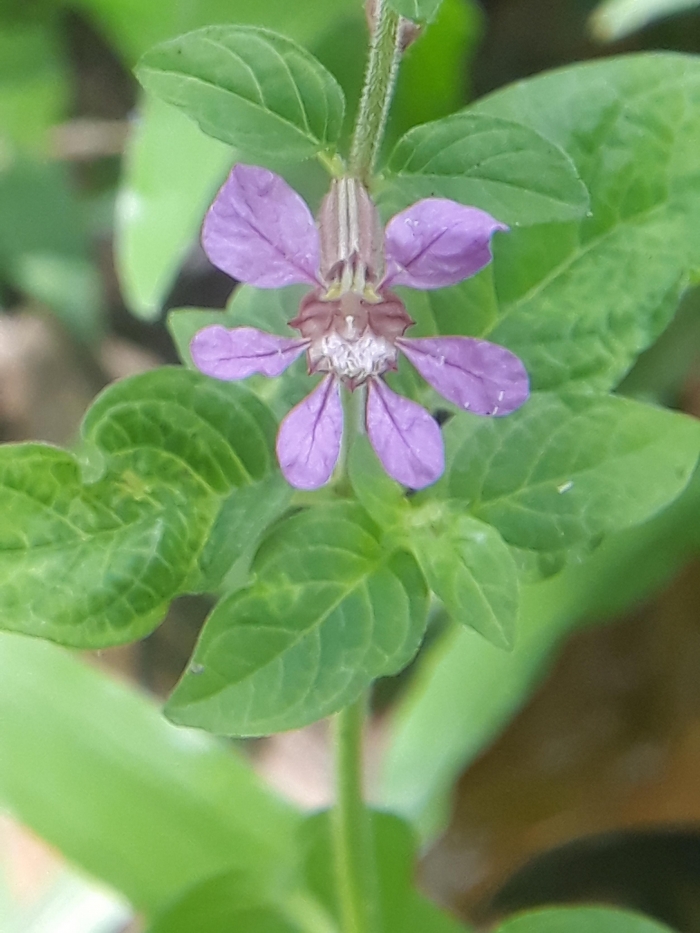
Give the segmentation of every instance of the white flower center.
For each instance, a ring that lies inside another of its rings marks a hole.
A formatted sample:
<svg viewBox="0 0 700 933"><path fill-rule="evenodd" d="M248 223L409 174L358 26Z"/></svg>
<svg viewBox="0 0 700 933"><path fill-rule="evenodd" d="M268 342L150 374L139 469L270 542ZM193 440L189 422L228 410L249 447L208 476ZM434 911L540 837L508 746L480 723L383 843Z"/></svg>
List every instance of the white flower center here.
<svg viewBox="0 0 700 933"><path fill-rule="evenodd" d="M370 377L380 375L394 366L397 358L397 349L385 339L368 332L354 339L345 337L335 332L331 332L316 343L310 350L311 361L318 370L332 372L341 378L348 379L358 385Z"/></svg>

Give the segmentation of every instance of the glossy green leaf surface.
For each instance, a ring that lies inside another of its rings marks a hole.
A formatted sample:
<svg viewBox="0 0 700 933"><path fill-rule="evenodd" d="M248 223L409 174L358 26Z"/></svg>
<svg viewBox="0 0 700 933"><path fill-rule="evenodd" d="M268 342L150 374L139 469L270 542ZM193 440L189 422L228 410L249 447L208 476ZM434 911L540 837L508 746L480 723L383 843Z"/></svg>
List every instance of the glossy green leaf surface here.
<svg viewBox="0 0 700 933"><path fill-rule="evenodd" d="M484 336L513 350L524 360L536 389L551 389L575 386L608 390L619 381L639 353L654 341L671 319L690 275L700 267L700 241L696 219L700 204L700 166L695 155L700 147L700 62L690 56L653 53L578 65L517 84L482 100L475 109L478 114L521 122L564 150L571 157L591 196L591 214L577 223L516 230L498 239L494 271L499 317Z"/></svg>
<svg viewBox="0 0 700 933"><path fill-rule="evenodd" d="M518 570L510 550L494 527L462 514L428 504L414 513L410 520L410 543L432 590L443 603L453 621L473 629L500 648L511 648L515 638L519 604Z"/></svg>
<svg viewBox="0 0 700 933"><path fill-rule="evenodd" d="M294 515L273 528L253 561L254 583L223 598L208 619L189 668L168 703L167 712L174 721L226 735L256 735L298 727L340 709L356 699L374 678L402 670L417 650L425 628L427 611L427 592L423 578L413 558L405 551L382 548L378 529L362 509L351 504L337 503Z"/></svg>
<svg viewBox="0 0 700 933"><path fill-rule="evenodd" d="M207 737L170 726L155 705L133 689L114 681L56 646L34 639L0 632L0 804L83 869L123 893L135 906L150 913L162 909L185 889L214 874L233 869L273 882L291 866L298 815L265 789L242 757Z"/></svg>
<svg viewBox="0 0 700 933"><path fill-rule="evenodd" d="M465 414L454 418L444 429L451 463L444 484L449 495L466 503L474 516L495 526L508 543L533 550L558 550L594 536L642 522L673 500L683 490L694 470L700 451L700 424L683 415L615 396L559 396L543 394L533 396L519 411L503 419L483 419Z"/></svg>
<svg viewBox="0 0 700 933"><path fill-rule="evenodd" d="M515 225L526 225L573 220L583 216L588 208L588 194L569 156L534 130L513 121L472 112L461 112L440 120L415 127L398 142L390 157L386 182L382 197L394 207L404 207L416 200L426 197L445 197L486 210L502 222Z"/></svg>
<svg viewBox="0 0 700 933"><path fill-rule="evenodd" d="M342 90L330 73L303 48L282 35L254 27L212 26L182 36L151 49L141 60L136 72L144 87L168 103L178 107L195 120L205 133L237 148L248 159L258 156L299 161L334 146L342 128L344 105Z"/></svg>
<svg viewBox="0 0 700 933"><path fill-rule="evenodd" d="M507 921L498 928L497 933L671 933L670 928L643 915L615 909L582 906L582 907L544 909L521 914Z"/></svg>
<svg viewBox="0 0 700 933"><path fill-rule="evenodd" d="M0 621L1 627L82 647L94 647L137 639L157 627L171 598L199 584L203 568L198 562L222 506L233 489L261 481L273 469L274 420L262 402L243 387L223 384L180 368L165 368L120 382L105 391L94 404L83 423L84 476L77 460L69 453L40 444L8 445L0 449L0 500L5 518L0 535ZM247 501L245 535L256 525L256 510L267 516L270 502L256 499ZM226 541L230 547L236 530L229 529Z"/></svg>

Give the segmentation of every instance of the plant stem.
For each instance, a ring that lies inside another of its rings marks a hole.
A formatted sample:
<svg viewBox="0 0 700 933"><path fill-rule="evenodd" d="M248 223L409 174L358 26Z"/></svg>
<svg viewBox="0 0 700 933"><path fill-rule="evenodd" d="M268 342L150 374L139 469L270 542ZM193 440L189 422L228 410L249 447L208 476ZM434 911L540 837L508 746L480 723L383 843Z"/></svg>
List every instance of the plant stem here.
<svg viewBox="0 0 700 933"><path fill-rule="evenodd" d="M363 800L362 781L362 740L366 701L364 697L336 715L334 721L337 799L332 816L332 827L337 888L341 911L343 933L377 933L377 903L371 818Z"/></svg>
<svg viewBox="0 0 700 933"><path fill-rule="evenodd" d="M371 41L367 69L352 142L349 164L350 171L368 187L376 158L380 148L394 88L400 56L399 43L399 29L400 17L389 5L388 0L376 0L375 12L376 22Z"/></svg>

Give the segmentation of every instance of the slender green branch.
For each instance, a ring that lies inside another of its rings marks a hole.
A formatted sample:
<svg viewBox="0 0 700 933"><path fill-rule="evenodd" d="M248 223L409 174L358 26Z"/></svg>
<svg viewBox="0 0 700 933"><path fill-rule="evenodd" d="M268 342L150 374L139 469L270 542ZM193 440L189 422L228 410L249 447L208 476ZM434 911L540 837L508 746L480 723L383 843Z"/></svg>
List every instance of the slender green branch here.
<svg viewBox="0 0 700 933"><path fill-rule="evenodd" d="M389 5L388 0L376 0L375 14L376 24L372 35L365 81L355 126L349 162L350 172L368 185L370 180L375 161L381 145L397 74L400 55L399 40L400 17Z"/></svg>
<svg viewBox="0 0 700 933"><path fill-rule="evenodd" d="M332 818L335 864L338 895L341 909L343 933L376 933L378 920L377 897L371 818L363 800L362 781L362 740L366 699L361 700L337 714L334 721L335 735L337 799Z"/></svg>

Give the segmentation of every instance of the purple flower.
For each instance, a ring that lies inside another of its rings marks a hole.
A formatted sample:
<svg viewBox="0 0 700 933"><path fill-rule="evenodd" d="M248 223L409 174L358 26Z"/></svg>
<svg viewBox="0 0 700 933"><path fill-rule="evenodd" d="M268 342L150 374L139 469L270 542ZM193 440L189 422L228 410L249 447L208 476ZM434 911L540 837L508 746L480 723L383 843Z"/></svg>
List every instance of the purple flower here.
<svg viewBox="0 0 700 933"><path fill-rule="evenodd" d="M481 270L491 259L490 240L495 231L508 229L482 210L439 198L421 200L392 218L383 232L375 206L360 181L350 177L335 180L321 207L317 224L304 201L282 178L263 168L236 164L207 214L201 240L212 263L238 280L263 289L302 283L313 286L290 325L300 332L299 339L287 338L246 327L209 326L196 334L191 343L192 358L201 372L222 380L237 380L252 375L278 376L304 352L310 373L328 374L282 421L277 440L277 453L282 472L290 484L301 489L315 489L328 482L339 457L343 427L340 383L351 389L367 385L366 431L387 473L403 485L418 489L437 481L444 469L444 451L439 425L423 407L393 392L381 376L395 367L401 350L425 380L447 399L466 410L483 415L508 415L528 398L528 376L521 361L508 350L482 340L458 336L409 339L403 335L414 322L390 286L403 285L422 290L451 286Z"/></svg>

